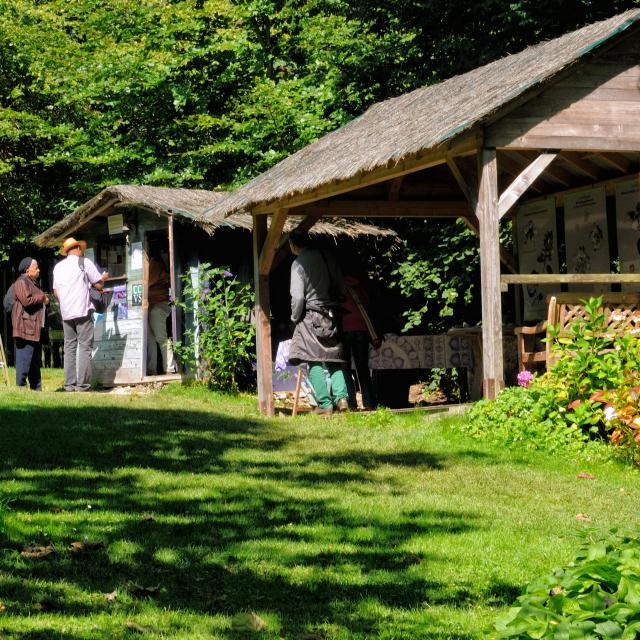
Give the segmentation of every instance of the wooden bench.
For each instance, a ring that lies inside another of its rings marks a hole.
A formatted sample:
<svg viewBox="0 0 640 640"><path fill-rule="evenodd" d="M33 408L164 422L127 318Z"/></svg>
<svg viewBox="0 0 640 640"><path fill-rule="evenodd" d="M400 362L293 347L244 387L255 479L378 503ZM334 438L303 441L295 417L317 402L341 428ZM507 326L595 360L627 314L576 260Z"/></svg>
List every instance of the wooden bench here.
<svg viewBox="0 0 640 640"><path fill-rule="evenodd" d="M536 350L535 342L540 340L539 336L544 335L548 337L547 329L548 325L559 326L561 331L566 331L571 323L585 316L585 310L583 301L599 295L595 293L579 293L569 292L553 294L547 297L548 305L547 319L532 327L516 327L514 331L517 337L518 359L519 370L523 371L529 366L538 363L545 363L548 369L551 364L551 342L546 342L544 348ZM604 293L602 308L605 314L605 322L608 329L613 333L623 333L630 332L640 334L640 293ZM533 350L527 350L526 345L527 336L534 341Z"/></svg>

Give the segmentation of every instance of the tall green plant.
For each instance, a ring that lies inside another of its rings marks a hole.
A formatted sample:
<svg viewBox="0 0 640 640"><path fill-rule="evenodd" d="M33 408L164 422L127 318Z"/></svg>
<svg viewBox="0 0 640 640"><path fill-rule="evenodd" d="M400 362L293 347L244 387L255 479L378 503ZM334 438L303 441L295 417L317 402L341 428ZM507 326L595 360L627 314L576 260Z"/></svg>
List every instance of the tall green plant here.
<svg viewBox="0 0 640 640"><path fill-rule="evenodd" d="M238 392L240 380L246 372L254 356L255 328L250 321L253 298L250 284L241 282L227 268L213 267L206 262L199 266L197 279L190 274L183 276L185 301L178 304L189 314L193 314L193 328L186 332L187 340L185 345L176 345L176 354L180 360L198 373L198 377L211 388L228 392Z"/></svg>

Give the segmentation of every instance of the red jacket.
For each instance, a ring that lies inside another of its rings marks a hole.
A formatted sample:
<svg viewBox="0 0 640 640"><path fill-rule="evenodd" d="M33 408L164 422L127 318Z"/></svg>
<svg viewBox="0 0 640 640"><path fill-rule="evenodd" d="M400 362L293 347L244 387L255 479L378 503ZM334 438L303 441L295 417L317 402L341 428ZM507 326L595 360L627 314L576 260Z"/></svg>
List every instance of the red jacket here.
<svg viewBox="0 0 640 640"><path fill-rule="evenodd" d="M367 325L359 309L348 288L347 288L345 301L342 305L346 312L342 318L342 327L344 332L352 332L359 331L368 332ZM366 307L369 301L367 293L357 278L350 276L345 276L344 283L354 290L362 305Z"/></svg>
<svg viewBox="0 0 640 640"><path fill-rule="evenodd" d="M39 342L44 319L46 294L27 276L23 275L18 278L14 284L13 291L14 298L11 315L13 331L13 337L35 342Z"/></svg>

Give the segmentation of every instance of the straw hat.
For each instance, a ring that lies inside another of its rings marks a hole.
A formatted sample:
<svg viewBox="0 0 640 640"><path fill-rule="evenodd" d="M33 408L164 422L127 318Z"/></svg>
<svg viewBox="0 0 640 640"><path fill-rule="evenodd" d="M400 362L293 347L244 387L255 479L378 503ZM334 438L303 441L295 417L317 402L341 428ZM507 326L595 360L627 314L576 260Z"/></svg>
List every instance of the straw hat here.
<svg viewBox="0 0 640 640"><path fill-rule="evenodd" d="M68 252L78 246L84 251L85 251L87 247L87 243L82 240L77 240L72 237L68 237L64 242L60 251L61 256L67 256Z"/></svg>

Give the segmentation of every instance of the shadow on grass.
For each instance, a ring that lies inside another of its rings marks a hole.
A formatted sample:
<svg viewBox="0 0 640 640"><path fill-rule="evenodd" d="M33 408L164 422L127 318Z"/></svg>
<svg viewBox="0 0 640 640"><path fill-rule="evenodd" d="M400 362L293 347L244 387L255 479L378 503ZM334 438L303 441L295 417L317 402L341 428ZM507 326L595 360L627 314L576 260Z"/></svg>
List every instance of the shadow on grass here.
<svg viewBox="0 0 640 640"><path fill-rule="evenodd" d="M378 470L393 467L417 471L445 469L448 458L420 451L385 453L357 450L302 453L289 459L286 449L305 434L279 428L277 423L205 412L91 407L0 409L1 481L14 482L12 510L35 515L53 530L60 529L57 554L48 560L21 558L20 549L27 544L46 544L45 531L26 541L16 532L5 532L0 568L12 577L1 581L3 599L12 602L12 613L25 616L50 611L79 616L104 612L129 612L146 596L130 585L153 587L148 595L158 607L202 613L235 613L250 609L278 614L288 638L324 621L342 625L355 638L374 633L377 622L359 617L356 606L366 598L402 611L435 604L463 606L479 596L461 588L450 589L437 581L426 581L419 565L447 563L447 557L410 555L402 549L413 539L444 534L457 535L483 525L480 515L470 512L414 509L396 513L359 511L360 491L380 492ZM106 548L79 554L67 550L70 541L82 539L105 542ZM496 606L513 599L513 588L506 584L484 595ZM18 638L75 638L40 633L11 636ZM116 590L123 595L113 603L99 595ZM347 506L339 493L351 495L355 508ZM396 494L389 479L389 494Z"/></svg>

